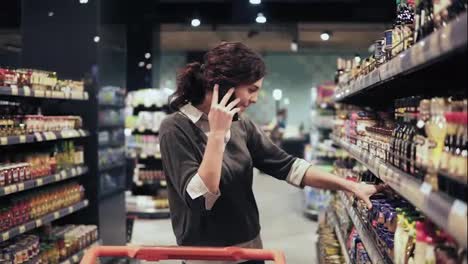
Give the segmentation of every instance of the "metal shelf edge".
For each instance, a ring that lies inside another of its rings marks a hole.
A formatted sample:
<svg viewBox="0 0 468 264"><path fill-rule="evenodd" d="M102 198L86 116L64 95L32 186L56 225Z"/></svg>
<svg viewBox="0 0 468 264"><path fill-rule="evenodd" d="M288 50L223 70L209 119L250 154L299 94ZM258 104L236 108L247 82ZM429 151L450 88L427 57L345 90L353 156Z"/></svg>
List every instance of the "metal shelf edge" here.
<svg viewBox="0 0 468 264"><path fill-rule="evenodd" d="M362 91L379 85L405 72L410 71L430 62L435 59L443 56L467 44L467 12L464 12L452 21L445 27L432 33L424 39L418 42L389 61L381 65L372 72L357 79L351 84L341 87L340 91L334 95L334 99L338 102L350 97ZM377 77L375 72L377 72Z"/></svg>
<svg viewBox="0 0 468 264"><path fill-rule="evenodd" d="M81 165L68 169L62 170L54 175L50 175L36 179L27 181L21 183L13 184L8 186L0 187L0 197L36 188L46 185L62 181L76 177L87 173L88 169L87 166Z"/></svg>
<svg viewBox="0 0 468 264"><path fill-rule="evenodd" d="M468 219L467 215L468 209L467 204L463 201L450 197L441 192L432 190L430 185L424 182L419 181L410 175L394 167L383 162L378 158L359 150L359 147L342 141L333 136L332 139L336 142L352 156L374 173L378 177L389 185L393 189L417 207L435 223L439 226L447 230L463 247L467 247L467 242L468 238L466 236ZM437 206L432 205L437 204Z"/></svg>
<svg viewBox="0 0 468 264"><path fill-rule="evenodd" d="M45 215L39 218L40 219L35 219L21 225L12 228L7 231L0 233L0 242L3 242L26 232L34 229L58 219L62 218L68 215L78 211L88 206L90 201L84 200L75 204L51 213Z"/></svg>

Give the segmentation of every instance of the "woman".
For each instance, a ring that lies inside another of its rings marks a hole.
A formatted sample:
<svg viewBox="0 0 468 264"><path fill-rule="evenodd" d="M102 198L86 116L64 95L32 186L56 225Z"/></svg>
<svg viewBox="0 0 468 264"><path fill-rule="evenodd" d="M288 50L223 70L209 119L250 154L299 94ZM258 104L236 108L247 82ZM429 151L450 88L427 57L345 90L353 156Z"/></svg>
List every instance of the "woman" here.
<svg viewBox="0 0 468 264"><path fill-rule="evenodd" d="M254 248L262 248L258 210L252 189L253 173L254 167L265 173L298 187L309 186L320 188L352 192L370 206L369 196L378 191L374 185L358 185L317 169L304 160L290 156L271 142L256 124L242 114L250 105L257 102L265 74L265 64L260 56L241 43L224 43L205 53L204 64L194 63L188 64L178 75L177 90L171 99L171 107L178 110L163 121L160 131L160 140L164 171L167 178L172 224L179 245L188 246L212 246L216 247L235 246ZM224 96L220 96L219 83L231 88ZM239 114L239 121L232 121L235 114ZM243 262L244 263L264 263L257 261ZM204 262L186 262L190 263L206 263ZM237 98L230 102L231 97Z"/></svg>

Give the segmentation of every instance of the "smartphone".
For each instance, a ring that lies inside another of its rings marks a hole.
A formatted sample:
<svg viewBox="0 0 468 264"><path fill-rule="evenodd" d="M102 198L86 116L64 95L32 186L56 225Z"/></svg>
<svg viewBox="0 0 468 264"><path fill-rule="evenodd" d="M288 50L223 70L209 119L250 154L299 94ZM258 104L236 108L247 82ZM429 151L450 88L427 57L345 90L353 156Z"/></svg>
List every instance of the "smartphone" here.
<svg viewBox="0 0 468 264"><path fill-rule="evenodd" d="M233 86L228 83L223 83L219 84L219 94L218 99L221 101L227 93ZM235 93L233 93L228 101L227 105L236 99ZM237 112L233 117L233 121L237 121L239 120L239 116Z"/></svg>

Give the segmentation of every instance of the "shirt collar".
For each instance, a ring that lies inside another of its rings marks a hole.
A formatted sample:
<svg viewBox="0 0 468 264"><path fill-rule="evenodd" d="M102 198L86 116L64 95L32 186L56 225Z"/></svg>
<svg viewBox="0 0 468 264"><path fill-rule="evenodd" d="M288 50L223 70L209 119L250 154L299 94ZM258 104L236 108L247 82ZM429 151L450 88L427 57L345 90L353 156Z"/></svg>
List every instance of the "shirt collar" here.
<svg viewBox="0 0 468 264"><path fill-rule="evenodd" d="M179 108L179 111L188 117L194 124L198 122L205 114L201 111L195 107L190 103L187 104Z"/></svg>

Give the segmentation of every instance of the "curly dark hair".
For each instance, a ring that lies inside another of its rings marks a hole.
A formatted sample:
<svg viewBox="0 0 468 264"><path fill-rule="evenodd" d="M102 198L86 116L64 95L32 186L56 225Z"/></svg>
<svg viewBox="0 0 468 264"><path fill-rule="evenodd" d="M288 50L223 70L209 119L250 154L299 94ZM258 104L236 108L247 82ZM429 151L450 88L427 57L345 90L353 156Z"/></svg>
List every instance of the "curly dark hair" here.
<svg viewBox="0 0 468 264"><path fill-rule="evenodd" d="M189 102L195 105L202 104L207 91L212 90L215 84L222 85L226 87L237 87L241 85L250 84L255 82L265 76L266 72L265 64L261 56L253 51L245 45L239 42L225 42L207 52L204 56L204 64L196 62L188 64L178 72L177 79L177 90L170 98L170 105L172 109L176 109Z"/></svg>

